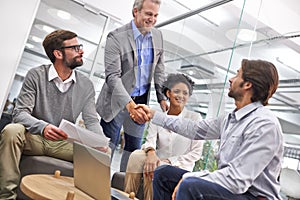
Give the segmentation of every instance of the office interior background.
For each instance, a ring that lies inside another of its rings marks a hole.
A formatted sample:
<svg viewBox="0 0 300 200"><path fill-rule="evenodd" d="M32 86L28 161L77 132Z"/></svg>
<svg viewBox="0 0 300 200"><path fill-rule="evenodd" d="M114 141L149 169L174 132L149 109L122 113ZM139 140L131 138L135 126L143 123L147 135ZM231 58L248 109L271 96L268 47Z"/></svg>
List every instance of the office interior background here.
<svg viewBox="0 0 300 200"><path fill-rule="evenodd" d="M187 105L188 109L194 110L205 117L213 117L234 109L234 101L227 96L230 77L234 76L243 58L268 60L276 66L280 75L280 81L278 89L271 99L268 106L277 116L281 123L283 129L285 144L285 161L283 166L299 170L300 150L300 14L300 2L296 0L178 0L162 0L160 11L156 27L163 32L164 41L166 73L184 73L190 76L196 84L194 92ZM50 63L42 47L41 42L47 34L56 29L68 29L77 33L84 48L84 65L78 69L93 81L97 97L104 82L104 49L107 33L112 30L132 20L131 10L134 0L29 0L26 4L14 0L0 3L3 4L0 25L9 26L5 20L12 14L16 19L15 24L21 24L18 20L23 20L27 27L15 26L10 30L5 29L2 34L9 36L5 39L0 39L6 50L2 49L0 54L5 66L1 66L2 71L1 80L1 112L3 111L5 102L7 98L11 101L18 95L26 72L31 68L46 63ZM156 99L154 90L151 91L150 107L159 109ZM28 6L27 15L17 16L18 12L22 14ZM15 51L14 60L10 58ZM21 35L19 42L17 34Z"/></svg>

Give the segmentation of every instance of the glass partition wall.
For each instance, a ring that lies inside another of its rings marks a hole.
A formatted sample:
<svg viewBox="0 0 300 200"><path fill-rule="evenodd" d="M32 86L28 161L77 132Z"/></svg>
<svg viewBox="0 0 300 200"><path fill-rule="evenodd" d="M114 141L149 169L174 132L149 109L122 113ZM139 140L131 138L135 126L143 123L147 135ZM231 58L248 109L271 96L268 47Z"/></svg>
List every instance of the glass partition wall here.
<svg viewBox="0 0 300 200"><path fill-rule="evenodd" d="M190 76L196 83L194 92L187 105L188 109L196 111L204 117L215 117L226 112L232 111L235 107L233 99L227 97L229 78L234 76L243 58L268 60L276 65L280 75L280 83L277 91L270 101L268 107L276 113L282 125L286 143L296 147L300 145L299 132L300 117L299 113L300 99L300 71L299 67L300 53L300 30L298 9L296 1L288 0L283 2L279 0L268 1L258 0L222 0L214 1L208 0L204 1L186 0L162 0L157 26L162 31L164 39L166 73L184 73ZM19 65L10 94L10 101L18 95L24 76L31 67L50 62L47 58L41 45L42 41L46 34L57 28L69 29L77 33L84 48L84 65L78 69L91 79L94 83L97 97L104 82L104 63L103 55L106 35L109 31L121 26L121 22L109 16L97 13L87 7L79 0L42 0ZM213 160L213 150L217 149L217 142L208 142L206 151L204 152L200 168L207 168L212 169L216 167L213 162L209 163L209 160ZM154 92L152 89L150 103L151 107L159 109ZM133 1L128 1L128 6L132 6ZM279 16L278 10L284 14Z"/></svg>
<svg viewBox="0 0 300 200"><path fill-rule="evenodd" d="M292 159L299 158L299 129L298 125L300 121L299 114L299 78L300 26L295 20L300 18L295 8L300 6L290 1L285 4L279 1L248 0L230 1L208 1L204 6L195 1L169 1L163 3L160 15L164 15L164 5L178 14L172 18L167 18L157 25L163 33L165 41L165 61L167 68L167 72L182 72L192 77L196 84L194 94L190 99L188 107L206 117L215 117L226 112L232 111L235 107L233 99L228 97L229 79L234 76L243 58L250 59L262 59L272 62L277 68L280 75L280 81L278 89L269 102L268 107L275 112L281 123L283 129L286 148L296 148L298 153ZM216 168L212 155L218 147L218 142L206 142L202 160L197 167L212 169ZM284 165L294 168L299 168L298 161L286 159ZM279 15L277 8L284 14Z"/></svg>
<svg viewBox="0 0 300 200"><path fill-rule="evenodd" d="M210 1L205 5L196 8L196 1L178 1L172 5L178 15L157 25L164 34L166 55L165 62L169 72L182 72L192 77L196 84L195 92L189 102L189 108L200 113L206 117L215 117L226 112L232 111L235 107L233 99L228 97L229 79L234 76L243 58L250 59L260 59L272 62L277 68L280 75L280 81L278 89L269 102L268 106L278 117L282 125L286 145L286 149L296 148L298 153L294 157L286 156L295 159L299 158L299 129L298 125L300 121L299 114L299 61L300 27L294 20L299 18L295 7L300 6L291 2L283 3L279 1L265 1L261 0L219 1ZM216 168L212 155L219 144L215 141L207 143L202 159L202 163L196 167L212 169ZM286 159L284 165L294 168L299 168L298 161ZM279 16L275 8L280 9L283 14ZM180 11L186 8L186 12Z"/></svg>

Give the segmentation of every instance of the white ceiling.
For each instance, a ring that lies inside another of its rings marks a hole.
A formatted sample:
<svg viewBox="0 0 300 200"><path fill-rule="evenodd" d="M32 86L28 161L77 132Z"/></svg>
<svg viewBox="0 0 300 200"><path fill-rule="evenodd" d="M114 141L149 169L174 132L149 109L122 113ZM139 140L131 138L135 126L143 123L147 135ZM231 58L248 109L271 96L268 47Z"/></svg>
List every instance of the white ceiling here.
<svg viewBox="0 0 300 200"><path fill-rule="evenodd" d="M214 106L218 107L220 101L227 102L220 109L229 109L233 107L232 100L227 98L227 89L223 90L224 82L235 73L240 64L242 58L263 59L273 62L277 67L280 74L280 83L278 91L271 100L270 108L277 112L279 117L283 113L282 122L287 128L289 124L297 126L300 122L299 112L300 100L300 11L300 0L235 0L225 4L190 17L159 28L163 33L165 41L166 65L168 73L181 71L189 73L187 69L194 71L193 79L197 84L195 92L190 101L190 108L202 112L206 112ZM100 76L104 72L103 61L103 47L107 31L128 22L132 19L131 11L133 0L72 0L42 0L36 17L35 24L46 24L55 28L65 28L77 32L84 45L86 63L82 70L88 72L95 72ZM162 0L160 12L157 25L196 9L203 8L218 1L205 0ZM26 47L17 73L22 77L29 68L49 61L45 57L39 42L33 42L31 38L27 41L35 46L34 50ZM236 32L238 28L243 29L257 30L257 40L253 43L236 41L234 50L232 50L236 36ZM74 18L70 21L64 21L54 16L48 10L52 8L59 9L70 12ZM34 25L30 34L43 38L47 33L40 30ZM100 90L103 80L91 77L95 82L96 92ZM100 37L107 18L104 16L109 16L111 21L108 25L103 38ZM286 128L288 133L300 134L297 128L290 130ZM97 50L97 45L101 39L101 44ZM184 65L192 68L180 68ZM214 112L219 112L216 107Z"/></svg>

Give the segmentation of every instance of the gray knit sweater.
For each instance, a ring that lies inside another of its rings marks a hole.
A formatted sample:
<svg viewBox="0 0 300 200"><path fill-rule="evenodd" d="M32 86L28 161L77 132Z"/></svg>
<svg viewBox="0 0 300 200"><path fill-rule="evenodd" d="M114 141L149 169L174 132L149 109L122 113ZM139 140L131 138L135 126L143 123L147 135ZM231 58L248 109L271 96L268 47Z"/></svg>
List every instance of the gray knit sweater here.
<svg viewBox="0 0 300 200"><path fill-rule="evenodd" d="M16 103L16 107L13 113L13 122L23 124L28 131L33 134L42 134L43 130L47 124L52 124L58 127L61 120L65 119L71 122L75 123L80 113L82 113L82 117L87 128L88 129L96 133L103 135L103 132L98 120L95 105L95 91L92 82L85 76L77 71L75 71L76 79L76 84L74 81L73 83L67 92L63 93L58 89L53 81L48 81L48 76L50 65L41 65L43 66L36 67L29 70L26 76Z"/></svg>

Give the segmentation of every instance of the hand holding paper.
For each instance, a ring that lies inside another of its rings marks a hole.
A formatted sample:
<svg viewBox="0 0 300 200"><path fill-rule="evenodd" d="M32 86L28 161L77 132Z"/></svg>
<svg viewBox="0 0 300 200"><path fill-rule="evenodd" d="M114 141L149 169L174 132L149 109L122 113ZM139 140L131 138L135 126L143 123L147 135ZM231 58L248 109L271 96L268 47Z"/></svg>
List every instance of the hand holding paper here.
<svg viewBox="0 0 300 200"><path fill-rule="evenodd" d="M59 127L61 129L66 133L67 133L68 137L67 141L71 142L72 144L75 140L76 141L91 147L106 147L108 146L109 138L106 137L95 133L89 130L76 125L68 121L63 119L60 124Z"/></svg>

